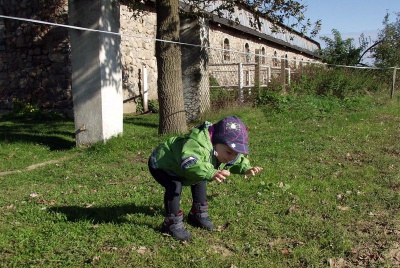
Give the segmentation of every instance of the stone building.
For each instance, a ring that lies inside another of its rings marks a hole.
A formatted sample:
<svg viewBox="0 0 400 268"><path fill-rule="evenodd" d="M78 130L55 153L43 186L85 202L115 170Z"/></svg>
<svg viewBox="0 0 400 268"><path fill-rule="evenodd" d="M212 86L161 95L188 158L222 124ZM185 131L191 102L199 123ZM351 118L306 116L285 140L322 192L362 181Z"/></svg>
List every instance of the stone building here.
<svg viewBox="0 0 400 268"><path fill-rule="evenodd" d="M0 0L0 14L7 17L0 17L0 109L12 109L15 99L31 103L43 108L59 111L72 115L73 104L71 90L72 85L71 52L69 29L60 25L69 25L68 0ZM255 54L263 56L262 62L267 67L278 68L280 63L278 58L285 57L291 62L292 67L296 68L301 61L319 60L315 52L319 47L318 43L299 34L275 34L270 32L268 20L264 21L262 28L255 30L249 26L246 18L250 15L249 11L241 9L234 14L241 20L241 25L233 24L226 19L215 17L211 21L187 19L182 19L181 32L181 42L196 46L182 45L182 63L185 103L188 120L194 120L207 106L207 100L209 96L208 75L213 69L212 64L255 63ZM123 112L134 113L143 96L144 70L147 75L148 99L157 99L157 70L155 54L156 18L154 1L146 1L144 8L146 15L134 18L126 5L121 0L120 11L120 23L121 43L120 48L123 89ZM43 24L37 21L51 22L57 25ZM19 20L18 18L28 19L33 21Z"/></svg>

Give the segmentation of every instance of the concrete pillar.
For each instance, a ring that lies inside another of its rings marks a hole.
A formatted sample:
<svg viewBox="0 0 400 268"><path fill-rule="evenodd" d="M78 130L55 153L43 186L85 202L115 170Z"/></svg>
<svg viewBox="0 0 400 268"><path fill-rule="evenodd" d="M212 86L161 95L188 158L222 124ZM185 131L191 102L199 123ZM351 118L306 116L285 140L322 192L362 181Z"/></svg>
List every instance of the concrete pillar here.
<svg viewBox="0 0 400 268"><path fill-rule="evenodd" d="M283 92L285 90L286 82L286 69L287 63L286 65L287 60L283 58L281 60L281 80L282 88Z"/></svg>
<svg viewBox="0 0 400 268"><path fill-rule="evenodd" d="M256 53L255 60L256 65L255 67L254 84L255 88L259 88L262 83L261 78L261 59L260 55L261 51L260 49L256 49L255 52Z"/></svg>
<svg viewBox="0 0 400 268"><path fill-rule="evenodd" d="M94 144L99 141L104 141L123 132L123 106L122 75L120 57L120 36L103 33L70 29L72 76L72 90L74 106L74 116L77 146ZM69 24L77 26L102 31L119 32L120 25L119 0L69 0Z"/></svg>

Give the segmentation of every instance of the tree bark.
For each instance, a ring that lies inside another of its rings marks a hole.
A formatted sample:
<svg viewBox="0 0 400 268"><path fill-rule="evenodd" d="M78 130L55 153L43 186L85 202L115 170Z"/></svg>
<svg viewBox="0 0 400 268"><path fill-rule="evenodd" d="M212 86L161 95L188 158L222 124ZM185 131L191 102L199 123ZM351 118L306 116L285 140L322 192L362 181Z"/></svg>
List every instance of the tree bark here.
<svg viewBox="0 0 400 268"><path fill-rule="evenodd" d="M156 53L158 73L158 98L160 110L159 127L158 134L165 134L172 133L174 134L183 133L187 131L182 81L181 56L181 48L179 42L180 31L179 0L156 0L157 18L157 34Z"/></svg>

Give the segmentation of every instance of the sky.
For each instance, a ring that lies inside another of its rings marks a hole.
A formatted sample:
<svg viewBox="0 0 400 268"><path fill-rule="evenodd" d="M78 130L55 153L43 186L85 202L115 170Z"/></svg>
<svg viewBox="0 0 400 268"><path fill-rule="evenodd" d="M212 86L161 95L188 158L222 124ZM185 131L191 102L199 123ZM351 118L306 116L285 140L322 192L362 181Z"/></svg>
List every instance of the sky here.
<svg viewBox="0 0 400 268"><path fill-rule="evenodd" d="M353 38L357 45L359 45L358 40L359 37L363 32L365 37L371 37L372 42L376 40L377 33L384 28L382 23L386 14L390 13L389 22L395 22L395 13L400 12L400 0L301 0L300 3L308 6L305 15L306 18L310 18L313 23L320 18L322 24L320 34L314 38L312 38L320 43L322 48L324 47L324 42L318 38L321 36L327 36L331 38L332 29L337 29L340 33L343 39Z"/></svg>

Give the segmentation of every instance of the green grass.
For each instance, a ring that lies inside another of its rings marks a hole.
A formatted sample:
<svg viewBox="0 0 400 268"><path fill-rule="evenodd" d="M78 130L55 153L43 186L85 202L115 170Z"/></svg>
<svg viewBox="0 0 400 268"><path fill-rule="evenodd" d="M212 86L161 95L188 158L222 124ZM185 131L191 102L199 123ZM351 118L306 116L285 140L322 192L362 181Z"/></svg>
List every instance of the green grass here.
<svg viewBox="0 0 400 268"><path fill-rule="evenodd" d="M400 218L399 214L400 204L400 104L398 100L391 101L368 98L357 98L341 100L305 96L287 98L276 105L213 112L204 118L213 122L228 114L236 114L250 127L250 162L265 168L258 176L247 178L232 175L225 184L208 183L208 194L211 217L218 230L210 232L186 225L194 237L193 242L183 243L161 234L160 227L163 217L163 189L151 178L146 165L148 156L156 145L166 138L157 135L158 115L125 116L123 135L87 148L75 148L73 122L53 120L46 122L7 119L0 121L0 172L23 170L0 177L0 255L2 267L281 267L351 267L394 267L400 265ZM183 191L182 208L186 213L191 209L190 190L187 186ZM23 168L55 159L61 160L29 170Z"/></svg>

